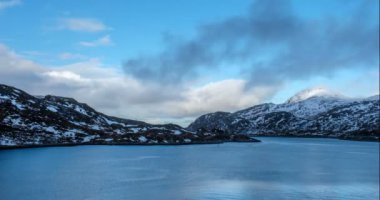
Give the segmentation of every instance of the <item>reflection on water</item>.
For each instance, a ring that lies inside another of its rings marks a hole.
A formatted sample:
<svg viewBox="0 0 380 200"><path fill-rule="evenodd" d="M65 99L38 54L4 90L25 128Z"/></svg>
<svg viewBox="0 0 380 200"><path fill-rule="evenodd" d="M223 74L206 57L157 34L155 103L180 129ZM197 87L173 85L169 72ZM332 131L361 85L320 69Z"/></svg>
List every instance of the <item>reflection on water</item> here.
<svg viewBox="0 0 380 200"><path fill-rule="evenodd" d="M327 199L377 199L376 193L378 197L378 192L375 187L371 187L371 185L364 185L360 184L354 185L308 185L292 184L290 185L264 182L244 181L222 180L208 183L210 187L207 189L202 189L198 191L193 199ZM368 192L368 196L364 194Z"/></svg>
<svg viewBox="0 0 380 200"><path fill-rule="evenodd" d="M352 200L361 199L379 199L379 148L378 143L344 141L329 139L286 138L269 138L260 138L263 142L259 144L239 143L230 143L214 145L168 146L85 146L12 150L0 151L0 199L186 199L190 200L233 199L245 200L258 199L267 199L271 200L284 199L339 199Z"/></svg>

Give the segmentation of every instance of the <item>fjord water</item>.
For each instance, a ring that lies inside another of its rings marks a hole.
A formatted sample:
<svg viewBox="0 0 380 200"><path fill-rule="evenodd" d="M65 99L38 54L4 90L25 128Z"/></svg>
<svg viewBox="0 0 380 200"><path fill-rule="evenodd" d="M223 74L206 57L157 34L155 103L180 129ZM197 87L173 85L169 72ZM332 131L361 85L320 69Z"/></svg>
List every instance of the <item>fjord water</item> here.
<svg viewBox="0 0 380 200"><path fill-rule="evenodd" d="M359 142L330 139L290 138L277 138L263 137L261 143L231 143L208 145L165 146L92 146L58 147L11 150L0 151L0 199L130 199L187 199L191 200L216 199L260 200L297 199L342 199L346 200L367 199L379 199L379 144L375 142Z"/></svg>

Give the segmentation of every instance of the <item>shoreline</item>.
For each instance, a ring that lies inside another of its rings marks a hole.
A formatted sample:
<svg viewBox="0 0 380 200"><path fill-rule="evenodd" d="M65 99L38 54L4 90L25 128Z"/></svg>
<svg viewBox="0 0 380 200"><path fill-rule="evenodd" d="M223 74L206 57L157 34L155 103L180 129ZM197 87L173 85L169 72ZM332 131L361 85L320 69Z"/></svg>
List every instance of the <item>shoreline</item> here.
<svg viewBox="0 0 380 200"><path fill-rule="evenodd" d="M316 138L333 139L349 141L370 142L380 142L380 137L376 139L377 138L352 138L334 137L327 136L311 135L300 136L286 135L251 135L249 136L256 137L275 137L292 138Z"/></svg>
<svg viewBox="0 0 380 200"><path fill-rule="evenodd" d="M255 138L251 138L254 140L246 141L209 141L201 142L179 143L82 143L60 144L44 144L30 145L0 146L0 151L2 150L25 149L34 148L57 147L64 147L87 146L98 146L96 145L103 146L172 146L195 145L203 145L212 144L235 143L258 143L263 141ZM315 138L332 139L348 141L367 142L380 142L380 139L363 139L357 138L359 139L345 138L334 137L322 136L295 136L283 135L285 136L275 135L271 136L269 135L249 135L252 137L268 137L291 138Z"/></svg>
<svg viewBox="0 0 380 200"><path fill-rule="evenodd" d="M214 144L231 143L229 142L236 143L257 143L261 142L260 140L256 139L248 141L209 141L201 142L179 143L82 143L60 144L46 144L28 145L24 145L4 146L0 146L0 150L24 149L33 148L58 147L65 147L86 146L98 146L96 145L103 146L172 146L193 145L201 145Z"/></svg>

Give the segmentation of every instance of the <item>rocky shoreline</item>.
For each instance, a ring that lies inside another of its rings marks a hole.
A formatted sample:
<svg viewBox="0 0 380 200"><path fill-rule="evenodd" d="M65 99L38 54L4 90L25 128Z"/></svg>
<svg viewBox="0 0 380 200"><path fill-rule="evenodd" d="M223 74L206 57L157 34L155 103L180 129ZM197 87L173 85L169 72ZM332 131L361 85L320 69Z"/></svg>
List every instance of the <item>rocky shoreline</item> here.
<svg viewBox="0 0 380 200"><path fill-rule="evenodd" d="M31 148L59 147L63 147L86 146L95 146L99 145L104 146L171 146L194 145L220 144L231 142L238 143L254 143L261 142L261 140L252 137L268 137L291 138L322 138L343 140L369 142L380 142L380 137L368 137L368 136L348 138L346 137L330 137L314 135L306 135L302 136L292 135L260 135L256 134L254 135L250 135L249 139L247 138L243 139L229 140L222 140L204 141L184 142L152 143L127 142L96 142L78 143L56 144L42 144L20 145L8 146L4 145L0 145L0 150L24 149Z"/></svg>

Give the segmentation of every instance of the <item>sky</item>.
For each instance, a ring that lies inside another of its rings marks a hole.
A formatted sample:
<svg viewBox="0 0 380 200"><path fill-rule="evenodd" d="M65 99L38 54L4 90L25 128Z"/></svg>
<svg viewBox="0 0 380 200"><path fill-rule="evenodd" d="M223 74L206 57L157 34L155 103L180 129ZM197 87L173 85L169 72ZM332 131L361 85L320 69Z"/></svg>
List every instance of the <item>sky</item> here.
<svg viewBox="0 0 380 200"><path fill-rule="evenodd" d="M186 126L200 115L217 111L235 111L265 102L282 103L300 90L322 86L350 97L366 97L379 93L379 0L373 0L229 0L169 0L155 1L141 0L79 1L41 0L0 0L0 83L14 86L34 95L54 95L72 97L91 106L105 114L154 123L175 123Z"/></svg>

